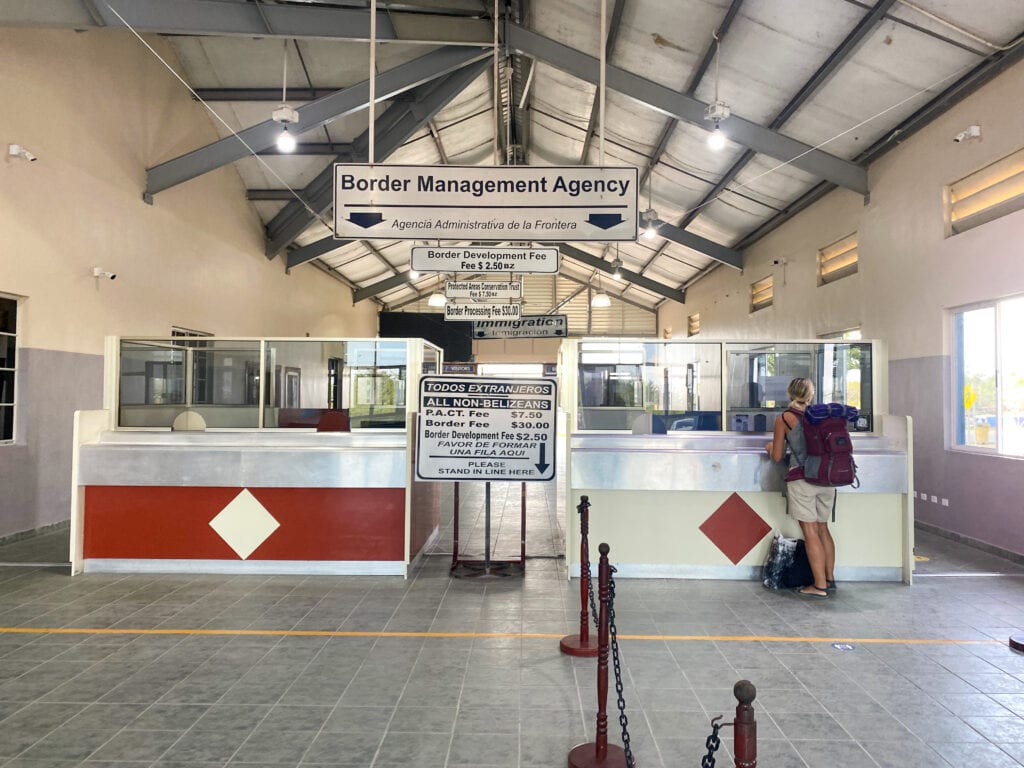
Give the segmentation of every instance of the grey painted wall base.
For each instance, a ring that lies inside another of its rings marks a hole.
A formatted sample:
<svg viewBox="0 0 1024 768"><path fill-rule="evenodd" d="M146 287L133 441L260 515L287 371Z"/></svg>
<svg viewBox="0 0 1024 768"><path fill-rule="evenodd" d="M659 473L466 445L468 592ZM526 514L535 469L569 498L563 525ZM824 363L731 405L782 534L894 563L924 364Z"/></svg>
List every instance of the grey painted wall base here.
<svg viewBox="0 0 1024 768"><path fill-rule="evenodd" d="M139 573L259 575L385 575L406 576L404 561L251 561L200 559L129 559L91 558L84 561L84 573Z"/></svg>
<svg viewBox="0 0 1024 768"><path fill-rule="evenodd" d="M75 411L102 408L103 356L22 347L18 349L16 391L15 444L0 447L0 537L35 530L68 520L70 515L73 417Z"/></svg>
<svg viewBox="0 0 1024 768"><path fill-rule="evenodd" d="M633 578L690 579L719 580L746 580L761 581L763 568L759 566L731 566L619 563L615 562L616 577ZM835 574L838 582L902 582L903 578L902 568L897 567L837 567ZM578 579L580 572L579 563L572 563L569 568L570 577ZM596 582L598 567L596 562L591 565L592 579Z"/></svg>
<svg viewBox="0 0 1024 768"><path fill-rule="evenodd" d="M1001 557L1017 564L1024 565L1024 554L1014 552L989 544L971 538L918 520L914 526L926 532L966 545L992 555Z"/></svg>
<svg viewBox="0 0 1024 768"><path fill-rule="evenodd" d="M62 531L70 529L70 520L65 520L59 522L33 529L0 536L0 546L17 542L32 538Z"/></svg>

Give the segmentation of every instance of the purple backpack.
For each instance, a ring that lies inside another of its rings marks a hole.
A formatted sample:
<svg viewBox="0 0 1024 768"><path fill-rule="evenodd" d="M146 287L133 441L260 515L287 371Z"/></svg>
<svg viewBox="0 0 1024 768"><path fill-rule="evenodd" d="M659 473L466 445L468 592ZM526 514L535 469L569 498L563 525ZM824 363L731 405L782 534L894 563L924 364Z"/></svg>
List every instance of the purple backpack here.
<svg viewBox="0 0 1024 768"><path fill-rule="evenodd" d="M856 408L838 403L809 405L796 426L785 436L803 469L804 479L811 484L832 487L851 485L855 487L859 486L848 423L856 421L859 412Z"/></svg>

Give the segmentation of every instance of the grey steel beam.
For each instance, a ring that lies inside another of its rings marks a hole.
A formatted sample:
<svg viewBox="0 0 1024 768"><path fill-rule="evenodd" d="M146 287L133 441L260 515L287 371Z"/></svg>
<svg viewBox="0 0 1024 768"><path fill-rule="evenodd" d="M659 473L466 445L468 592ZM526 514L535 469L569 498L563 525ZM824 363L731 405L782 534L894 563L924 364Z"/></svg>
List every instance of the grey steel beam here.
<svg viewBox="0 0 1024 768"><path fill-rule="evenodd" d="M287 153L280 151L275 145L259 151L258 155L265 156L289 155L298 156L328 156L351 155L354 150L352 145L345 143L311 142L299 142L293 152Z"/></svg>
<svg viewBox="0 0 1024 768"><path fill-rule="evenodd" d="M282 87L199 88L194 89L195 97L206 102L257 102L280 103L282 95ZM311 101L325 97L344 88L341 86L332 88L288 87L287 94L290 102L294 103Z"/></svg>
<svg viewBox="0 0 1024 768"><path fill-rule="evenodd" d="M864 194L868 191L866 170L857 164L829 154L733 114L727 121L728 134L731 141L788 163L811 174ZM615 67L606 66L606 85L657 111L695 125L706 127L704 102ZM536 33L513 24L506 24L506 40L508 46L546 62L592 84L599 83L599 61L593 57Z"/></svg>
<svg viewBox="0 0 1024 768"><path fill-rule="evenodd" d="M353 240L347 240L335 239L332 235L288 251L286 260L287 270L291 269L354 242Z"/></svg>
<svg viewBox="0 0 1024 768"><path fill-rule="evenodd" d="M619 32L625 4L625 0L615 0L605 43L605 55L606 63L611 60L612 54ZM599 93L595 93L595 97L590 116L579 163L584 165L588 154L592 139L595 133L599 116Z"/></svg>
<svg viewBox="0 0 1024 768"><path fill-rule="evenodd" d="M377 121L377 125L384 124L388 127L376 136L376 161L381 162L400 147L477 78L490 65L488 60L478 60L437 82L425 86L415 102L392 105ZM304 206L294 200L275 216L267 226L268 242L266 249L267 257L272 258L289 244L317 218ZM300 193L317 215L321 215L333 205L333 166L329 166ZM366 151L360 138L354 143L357 148L355 162L366 161Z"/></svg>
<svg viewBox="0 0 1024 768"><path fill-rule="evenodd" d="M302 4L236 2L220 0L131 0L115 4L117 11L127 24L140 32L176 35L270 37L363 41L370 40L370 15L369 10ZM492 23L474 10L454 15L450 13L421 13L387 9L377 12L376 39L381 42L394 42L452 45L491 46L493 39ZM40 3L41 8L34 14L29 9L14 18L30 22L35 15L45 25L83 28L79 14L53 14L53 3ZM124 24L104 1L86 5L95 24L102 27L120 28Z"/></svg>
<svg viewBox="0 0 1024 768"><path fill-rule="evenodd" d="M259 189L251 188L246 190L246 199L253 201L291 201L295 200L295 193L288 189Z"/></svg>
<svg viewBox="0 0 1024 768"><path fill-rule="evenodd" d="M663 221L655 221L659 236L668 240L706 255L718 262L739 270L743 268L742 253L738 250L724 246L708 239Z"/></svg>
<svg viewBox="0 0 1024 768"><path fill-rule="evenodd" d="M575 298L587 288L592 287L590 283L579 279L573 276L561 273L558 277L582 286L579 290L575 291L563 300L545 314L554 314L565 305ZM619 292L607 291L610 286L609 282L604 282L602 288L612 297L621 302L655 314L657 313L654 308L628 298L623 295L626 289L622 288ZM617 284L615 280L611 283Z"/></svg>
<svg viewBox="0 0 1024 768"><path fill-rule="evenodd" d="M685 303L685 292L665 285L652 279L624 268L619 269L622 279L648 291L680 303ZM556 245L564 255L588 266L611 275L615 270L612 264L600 258L566 243L560 243Z"/></svg>
<svg viewBox="0 0 1024 768"><path fill-rule="evenodd" d="M251 149L258 152L274 145L282 127L271 119L258 124L181 156L165 162L147 170L146 196L149 196L249 155ZM439 49L376 76L376 97L380 102L480 60L490 54L476 49L448 47ZM299 122L294 128L297 136L341 117L366 108L369 96L369 82L363 82L298 108Z"/></svg>
<svg viewBox="0 0 1024 768"><path fill-rule="evenodd" d="M355 290L353 294L353 302L355 303L375 296L411 282L411 271L407 271L399 273L371 285Z"/></svg>

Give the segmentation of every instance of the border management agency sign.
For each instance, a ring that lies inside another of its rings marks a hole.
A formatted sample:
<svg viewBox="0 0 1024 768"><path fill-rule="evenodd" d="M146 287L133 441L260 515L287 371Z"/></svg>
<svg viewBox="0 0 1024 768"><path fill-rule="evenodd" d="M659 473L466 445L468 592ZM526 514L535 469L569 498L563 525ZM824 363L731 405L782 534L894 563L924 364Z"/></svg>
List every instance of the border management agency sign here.
<svg viewBox="0 0 1024 768"><path fill-rule="evenodd" d="M472 338L478 339L552 338L565 338L567 334L567 316L562 313L552 315L526 315L517 320L496 319L492 320L479 320L473 323Z"/></svg>
<svg viewBox="0 0 1024 768"><path fill-rule="evenodd" d="M485 377L425 376L420 381L416 460L417 477L424 480L529 481L549 481L555 477L555 444L557 385L552 380L504 379Z"/></svg>
<svg viewBox="0 0 1024 768"><path fill-rule="evenodd" d="M569 166L560 167L500 166L496 167L339 164L334 165L334 237L345 239L519 241L634 241L637 236L639 170L634 167Z"/></svg>

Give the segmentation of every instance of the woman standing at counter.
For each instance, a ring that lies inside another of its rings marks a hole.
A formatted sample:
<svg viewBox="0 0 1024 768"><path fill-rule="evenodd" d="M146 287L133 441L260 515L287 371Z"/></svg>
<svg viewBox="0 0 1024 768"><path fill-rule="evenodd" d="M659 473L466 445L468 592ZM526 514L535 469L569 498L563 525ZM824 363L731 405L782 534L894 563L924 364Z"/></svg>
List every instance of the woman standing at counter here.
<svg viewBox="0 0 1024 768"><path fill-rule="evenodd" d="M814 397L815 391L813 383L809 378L795 378L788 384L787 393L791 401L787 410L776 418L772 442L767 444L766 449L773 461L782 461L788 444L790 448L789 467L785 480L789 511L800 524L804 537L807 556L815 582L798 589L797 593L808 598L827 598L835 588L834 576L835 546L828 528L828 519L834 504L836 491L833 487L813 485L804 480L803 461L806 455L806 446L800 428L795 435L792 430L800 426L803 413Z"/></svg>

